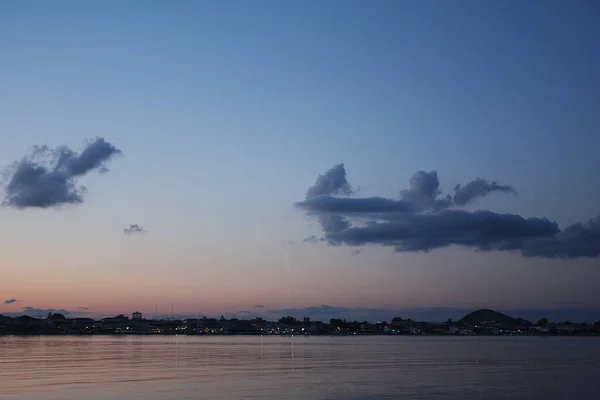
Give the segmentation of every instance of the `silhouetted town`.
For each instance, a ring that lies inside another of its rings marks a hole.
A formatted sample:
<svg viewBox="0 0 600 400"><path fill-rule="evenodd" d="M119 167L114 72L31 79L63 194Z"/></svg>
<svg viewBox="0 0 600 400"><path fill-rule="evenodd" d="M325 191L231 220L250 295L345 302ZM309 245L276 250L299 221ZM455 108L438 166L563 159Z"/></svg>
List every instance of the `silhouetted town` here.
<svg viewBox="0 0 600 400"><path fill-rule="evenodd" d="M268 321L259 317L247 320L232 318L195 318L177 319L173 318L159 319L147 319L139 312L132 313L132 317L121 315L96 320L91 318L68 318L59 313L49 313L46 318L36 318L25 315L17 317L0 316L0 335L40 335L93 334L104 335L108 334L123 335L131 334L146 335L171 335L175 334L196 335L225 335L229 334L248 335L588 335L600 335L600 321L593 323L550 322L545 317L534 323L518 318L513 318L496 311L482 309L469 314L458 321L434 322L421 322L397 317L388 322L349 321L332 318L328 322L314 321L307 317L300 320L290 316L274 321Z"/></svg>

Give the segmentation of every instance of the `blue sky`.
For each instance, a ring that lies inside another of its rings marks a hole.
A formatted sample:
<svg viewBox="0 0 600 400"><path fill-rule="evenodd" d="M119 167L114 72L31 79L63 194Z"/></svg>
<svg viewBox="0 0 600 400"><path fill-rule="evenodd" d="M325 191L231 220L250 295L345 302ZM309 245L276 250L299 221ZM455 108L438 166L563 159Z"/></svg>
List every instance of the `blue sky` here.
<svg viewBox="0 0 600 400"><path fill-rule="evenodd" d="M519 196L495 194L480 200L476 207L552 219L562 227L599 215L600 187L597 180L600 116L600 24L600 6L595 1L451 1L251 1L131 1L127 2L23 1L0 4L0 103L0 165L19 160L31 145L63 145L79 150L86 138L103 137L122 151L104 175L92 174L81 179L88 189L84 204L60 209L1 209L0 238L7 246L0 295L24 300L9 307L73 308L83 305L99 312L130 312L132 307L153 310L156 304L178 304L181 310L211 312L249 308L258 302L277 309L325 304L336 306L394 308L425 306L556 307L574 300L590 307L600 303L600 298L590 282L599 276L594 259L540 260L504 253L476 253L468 249L443 249L427 253L397 254L388 248L370 247L354 258L349 248L302 244L304 237L319 233L319 227L293 207L320 173L343 161L352 185L361 187L361 195L397 198L415 170L437 170L444 193L479 176L515 187ZM124 236L121 229L138 222L149 234L133 237ZM69 293L56 289L62 283L74 288ZM509 300L505 294L512 288L520 288Z"/></svg>

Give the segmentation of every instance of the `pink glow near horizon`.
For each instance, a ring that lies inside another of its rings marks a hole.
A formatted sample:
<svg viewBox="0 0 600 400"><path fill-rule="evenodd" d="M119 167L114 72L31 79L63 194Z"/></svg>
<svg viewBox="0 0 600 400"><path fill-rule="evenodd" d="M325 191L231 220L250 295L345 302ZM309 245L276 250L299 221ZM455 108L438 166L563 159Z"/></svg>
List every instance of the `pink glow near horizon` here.
<svg viewBox="0 0 600 400"><path fill-rule="evenodd" d="M18 302L11 304L0 304L0 312L19 312L24 306L44 309L64 309L71 312L83 311L78 307L87 307L89 313L95 315L130 314L136 310L154 316L157 304L161 315L170 314L172 304L177 314L194 315L200 314L211 315L249 311L258 313L273 309L299 308L324 304L354 308L376 308L393 309L428 306L487 307L537 307L547 305L546 297L554 296L557 304L568 300L570 295L560 296L560 288L574 280L573 269L554 269L555 278L547 280L543 286L537 285L535 275L521 276L520 258L509 256L492 263L483 255L475 255L476 268L464 264L460 250L448 250L421 256L417 255L402 258L410 268L373 255L366 260L379 263L377 268L368 269L352 267L365 261L358 257L347 257L348 262L343 265L329 265L327 269L314 265L314 259L309 253L303 258L298 256L291 268L281 269L275 274L257 276L248 269L234 269L236 273L198 269L177 275L164 270L154 270L153 274L123 275L118 268L90 279L86 270L71 271L70 275L51 273L41 267L17 270L0 284L0 293L7 298L17 298ZM589 288L581 285L580 292L584 303L594 305L593 288L591 282ZM525 267L540 274L552 267L542 262ZM594 271L582 262L577 279L587 273L593 283ZM256 304L268 305L266 310L254 309ZM432 258L443 261L443 267L432 262Z"/></svg>

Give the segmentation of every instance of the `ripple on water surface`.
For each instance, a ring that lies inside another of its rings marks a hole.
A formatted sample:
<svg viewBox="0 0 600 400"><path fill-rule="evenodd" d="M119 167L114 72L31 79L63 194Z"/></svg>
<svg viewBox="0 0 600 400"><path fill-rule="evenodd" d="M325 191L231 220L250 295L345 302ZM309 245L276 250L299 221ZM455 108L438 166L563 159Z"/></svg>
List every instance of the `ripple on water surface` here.
<svg viewBox="0 0 600 400"><path fill-rule="evenodd" d="M186 400L191 399L279 398L294 399L383 399L388 398L419 399L597 399L600 388L597 377L600 366L600 338L470 337L383 337L163 336L27 337L0 337L0 400L59 399L63 400L150 399Z"/></svg>

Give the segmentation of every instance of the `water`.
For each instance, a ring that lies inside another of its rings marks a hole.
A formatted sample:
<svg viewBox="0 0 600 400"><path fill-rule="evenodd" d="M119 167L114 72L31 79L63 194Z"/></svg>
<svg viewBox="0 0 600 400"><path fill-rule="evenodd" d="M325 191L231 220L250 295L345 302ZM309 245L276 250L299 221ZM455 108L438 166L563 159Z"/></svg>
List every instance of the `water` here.
<svg viewBox="0 0 600 400"><path fill-rule="evenodd" d="M598 399L600 388L600 338L471 337L335 337L143 336L97 337L0 337L0 400L57 399L65 400L150 399L172 400L199 399L388 399Z"/></svg>

